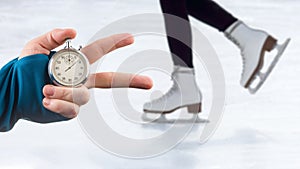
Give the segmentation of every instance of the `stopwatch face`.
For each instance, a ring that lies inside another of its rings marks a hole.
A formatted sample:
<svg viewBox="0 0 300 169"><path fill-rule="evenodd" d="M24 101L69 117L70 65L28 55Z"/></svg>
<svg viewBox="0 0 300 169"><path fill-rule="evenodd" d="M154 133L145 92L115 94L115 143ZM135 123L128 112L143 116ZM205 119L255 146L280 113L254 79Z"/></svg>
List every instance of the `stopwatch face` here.
<svg viewBox="0 0 300 169"><path fill-rule="evenodd" d="M54 82L55 84L65 86L72 87L80 85L84 83L87 79L89 72L89 65L88 61L84 55L80 52L76 50L70 49L63 49L53 55L49 63L49 73L51 78Z"/></svg>

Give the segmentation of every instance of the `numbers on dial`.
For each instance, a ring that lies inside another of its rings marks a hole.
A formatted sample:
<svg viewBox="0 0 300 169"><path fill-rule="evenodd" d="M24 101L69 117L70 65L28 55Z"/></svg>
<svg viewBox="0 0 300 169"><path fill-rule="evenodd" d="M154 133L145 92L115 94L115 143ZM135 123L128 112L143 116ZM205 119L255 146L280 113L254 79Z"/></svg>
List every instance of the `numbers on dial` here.
<svg viewBox="0 0 300 169"><path fill-rule="evenodd" d="M78 53L73 51L68 51L60 53L53 62L52 69L54 78L61 84L65 85L69 85L71 86L75 84L75 85L81 83L86 77L87 72L88 74L86 67L88 66L84 57Z"/></svg>
<svg viewBox="0 0 300 169"><path fill-rule="evenodd" d="M77 58L77 56L76 55L72 55L70 52L69 54L67 54L62 57L65 63L69 65L71 65Z"/></svg>

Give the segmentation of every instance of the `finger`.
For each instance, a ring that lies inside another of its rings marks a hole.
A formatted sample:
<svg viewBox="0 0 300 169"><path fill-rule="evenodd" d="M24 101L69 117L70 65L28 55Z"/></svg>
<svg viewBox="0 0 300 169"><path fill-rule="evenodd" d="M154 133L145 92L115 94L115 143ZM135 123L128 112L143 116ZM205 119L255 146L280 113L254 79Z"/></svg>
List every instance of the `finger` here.
<svg viewBox="0 0 300 169"><path fill-rule="evenodd" d="M77 116L79 112L79 106L73 103L62 100L54 99L43 98L43 103L44 107L51 111L59 114L67 118L73 118L77 117Z"/></svg>
<svg viewBox="0 0 300 169"><path fill-rule="evenodd" d="M134 41L134 39L132 35L125 33L123 34L119 34L113 35L103 39L98 40L90 44L82 49L81 50L87 57L90 63L91 64L95 62L104 55L118 48L119 48L132 44Z"/></svg>
<svg viewBox="0 0 300 169"><path fill-rule="evenodd" d="M148 77L140 75L138 75L123 73L106 72L104 73L98 73L90 75L85 85L89 88L126 88L128 87L133 88L148 89L152 88L153 84L151 79Z"/></svg>
<svg viewBox="0 0 300 169"><path fill-rule="evenodd" d="M55 29L47 33L28 42L25 46L20 55L20 59L21 58L25 56L36 54L42 54L49 55L50 51L63 44L64 43L66 39L71 39L75 38L76 34L76 31L72 29Z"/></svg>
<svg viewBox="0 0 300 169"><path fill-rule="evenodd" d="M55 86L51 85L45 85L43 89L43 93L46 98L53 99L57 99L75 103L75 104L79 105L83 105L87 103L89 101L89 97L90 95L88 90L84 85L80 87L76 88L60 87Z"/></svg>

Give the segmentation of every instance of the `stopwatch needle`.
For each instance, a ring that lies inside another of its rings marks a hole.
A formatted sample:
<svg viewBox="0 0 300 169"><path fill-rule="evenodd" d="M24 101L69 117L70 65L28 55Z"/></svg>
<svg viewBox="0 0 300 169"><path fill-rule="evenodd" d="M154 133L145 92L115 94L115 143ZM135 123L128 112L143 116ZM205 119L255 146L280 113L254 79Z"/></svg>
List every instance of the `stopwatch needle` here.
<svg viewBox="0 0 300 169"><path fill-rule="evenodd" d="M65 72L69 71L75 64L76 66L77 61L77 59L72 65L65 70Z"/></svg>

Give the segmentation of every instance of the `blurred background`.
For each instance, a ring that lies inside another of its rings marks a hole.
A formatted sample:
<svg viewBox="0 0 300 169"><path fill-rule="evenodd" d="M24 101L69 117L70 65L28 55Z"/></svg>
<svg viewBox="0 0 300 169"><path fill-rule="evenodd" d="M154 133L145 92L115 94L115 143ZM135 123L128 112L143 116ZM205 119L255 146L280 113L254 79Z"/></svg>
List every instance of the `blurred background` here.
<svg viewBox="0 0 300 169"><path fill-rule="evenodd" d="M300 2L296 0L234 0L216 0L224 7L248 24L267 31L282 41L291 36L292 40L281 60L266 83L256 96L251 96L239 86L239 82L242 66L239 50L220 33L204 24L192 19L192 24L200 30L209 40L214 47L221 61L225 74L227 95L226 106L221 123L213 137L206 143L202 145L198 142L200 136L199 127L193 130L183 142L167 153L150 159L137 160L120 158L104 151L98 147L84 134L76 118L67 122L42 125L21 120L16 125L12 131L5 133L0 133L0 169L5 169L68 168L79 169L83 168L96 169L118 169L187 168L220 169L218 168L243 169L261 168L266 169L280 169L284 168L295 169L300 167L299 159L300 153L300 113L300 82L299 78L300 68L300 50L297 46L300 42L300 21L298 17L300 13ZM63 28L70 27L77 30L77 38L73 41L73 45L86 45L95 33L107 25L121 18L135 14L152 13L161 13L158 0L153 1L145 0L100 0L54 0L50 1L40 0L0 0L0 67L17 56L26 42L55 28ZM162 38L145 37L144 39L138 39L134 45L122 49L107 56L106 63L99 71L111 70L117 63L118 57L126 57L132 49L144 49L156 47L168 51L166 39ZM138 126L125 126L112 118L108 121L114 129L125 135L140 137L144 131L154 134L157 129ZM162 84L155 84L154 89L141 93L141 91L131 91L131 95L139 95L139 99L133 98L132 102L139 110L149 97L152 91L165 86ZM111 95L111 90L96 90L97 101L106 105L103 109L109 112L112 107L111 100L107 100ZM210 83L204 80L200 84L204 89ZM159 77L154 77L154 82L160 82ZM148 43L143 43L145 39Z"/></svg>

